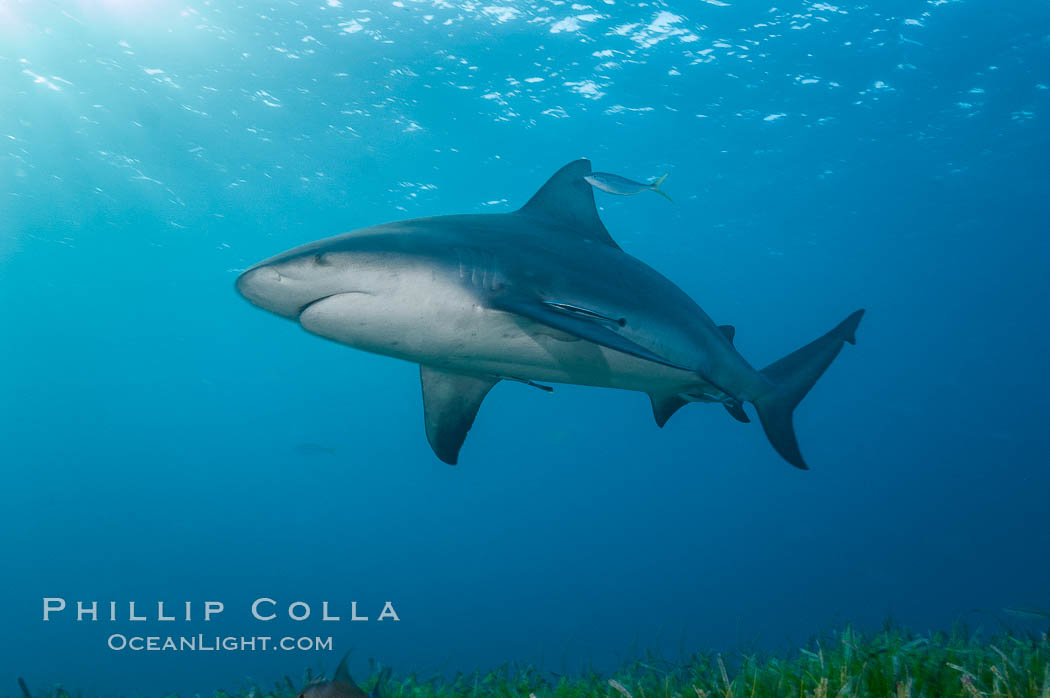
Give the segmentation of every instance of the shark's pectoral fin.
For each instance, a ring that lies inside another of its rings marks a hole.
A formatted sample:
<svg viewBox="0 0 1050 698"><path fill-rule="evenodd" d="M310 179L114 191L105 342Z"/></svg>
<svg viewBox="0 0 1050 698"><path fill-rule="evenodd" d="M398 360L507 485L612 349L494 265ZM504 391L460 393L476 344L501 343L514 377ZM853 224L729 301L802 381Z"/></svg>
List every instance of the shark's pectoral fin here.
<svg viewBox="0 0 1050 698"><path fill-rule="evenodd" d="M671 367L687 371L692 369L675 363L655 353L609 328L607 324L625 325L627 321L613 320L601 314L587 311L561 303L550 304L546 302L506 294L493 299L492 306L496 309L522 316L541 324L557 329L584 340L640 358Z"/></svg>
<svg viewBox="0 0 1050 698"><path fill-rule="evenodd" d="M449 372L421 365L420 369L426 432L428 440L437 457L448 464L455 465L462 445L484 398L499 379L495 377L469 375Z"/></svg>
<svg viewBox="0 0 1050 698"><path fill-rule="evenodd" d="M658 427L662 428L674 413L688 402L676 393L669 395L659 395L650 393L650 396L654 417Z"/></svg>

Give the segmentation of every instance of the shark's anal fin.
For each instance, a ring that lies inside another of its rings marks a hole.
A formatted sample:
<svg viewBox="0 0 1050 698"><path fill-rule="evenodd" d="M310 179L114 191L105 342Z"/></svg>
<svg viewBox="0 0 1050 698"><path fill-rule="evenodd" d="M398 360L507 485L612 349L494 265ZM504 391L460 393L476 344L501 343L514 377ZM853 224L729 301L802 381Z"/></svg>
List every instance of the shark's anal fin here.
<svg viewBox="0 0 1050 698"><path fill-rule="evenodd" d="M605 320L565 311L564 309L552 307L541 301L507 294L502 294L492 300L492 308L519 315L544 325L557 329L584 340L643 359L685 371L693 371L690 367L683 366L658 355L606 326Z"/></svg>
<svg viewBox="0 0 1050 698"><path fill-rule="evenodd" d="M749 423L750 419L744 410L741 401L734 399L727 399L722 403L729 414L738 421L744 423Z"/></svg>
<svg viewBox="0 0 1050 698"><path fill-rule="evenodd" d="M426 432L428 440L437 457L448 464L455 465L462 445L484 398L499 379L494 377L459 374L421 365L420 369Z"/></svg>
<svg viewBox="0 0 1050 698"><path fill-rule="evenodd" d="M674 413L690 401L679 394L663 395L649 393L655 419L658 426L662 428ZM729 414L735 419L743 423L751 422L740 401L733 398L724 398L721 402ZM706 397L698 400L698 396L692 396L695 401L702 402L716 401L715 399Z"/></svg>
<svg viewBox="0 0 1050 698"><path fill-rule="evenodd" d="M651 394L650 396L654 417L658 427L662 428L674 413L688 402L678 394L664 395Z"/></svg>
<svg viewBox="0 0 1050 698"><path fill-rule="evenodd" d="M619 248L601 221L596 208L592 187L583 179L592 172L590 161L586 159L579 159L564 166L555 173L517 213L532 216L563 229L567 234L576 235L584 239Z"/></svg>

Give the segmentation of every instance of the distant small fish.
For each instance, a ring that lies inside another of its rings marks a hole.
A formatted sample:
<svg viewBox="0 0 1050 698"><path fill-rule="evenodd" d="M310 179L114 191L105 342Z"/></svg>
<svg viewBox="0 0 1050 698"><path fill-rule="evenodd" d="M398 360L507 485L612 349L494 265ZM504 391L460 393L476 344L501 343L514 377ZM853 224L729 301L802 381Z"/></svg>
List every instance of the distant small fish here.
<svg viewBox="0 0 1050 698"><path fill-rule="evenodd" d="M297 698L380 698L380 688L379 684L389 677L389 670L384 671L377 680L376 685L371 692L367 693L354 682L349 673L347 664L349 652L343 656L332 679L327 681L317 681L309 684L297 694Z"/></svg>
<svg viewBox="0 0 1050 698"><path fill-rule="evenodd" d="M334 447L329 447L314 443L302 443L295 446L295 451L301 455L314 456L335 456L338 450Z"/></svg>
<svg viewBox="0 0 1050 698"><path fill-rule="evenodd" d="M24 697L25 698L32 698L32 695L28 688L26 683L22 677L18 677L17 681L20 688Z"/></svg>
<svg viewBox="0 0 1050 698"><path fill-rule="evenodd" d="M1050 612L1034 609L1024 608L1008 607L1003 609L1004 612L1010 615L1021 617L1032 618L1050 619Z"/></svg>
<svg viewBox="0 0 1050 698"><path fill-rule="evenodd" d="M614 679L609 679L608 682L609 686L616 690L618 692L625 698L633 698L633 696L628 689L619 682Z"/></svg>
<svg viewBox="0 0 1050 698"><path fill-rule="evenodd" d="M647 191L652 191L673 202L669 196L659 188L669 174L665 174L650 183L641 183L610 173L596 172L585 176L584 180L599 190L616 195L626 196L635 195Z"/></svg>

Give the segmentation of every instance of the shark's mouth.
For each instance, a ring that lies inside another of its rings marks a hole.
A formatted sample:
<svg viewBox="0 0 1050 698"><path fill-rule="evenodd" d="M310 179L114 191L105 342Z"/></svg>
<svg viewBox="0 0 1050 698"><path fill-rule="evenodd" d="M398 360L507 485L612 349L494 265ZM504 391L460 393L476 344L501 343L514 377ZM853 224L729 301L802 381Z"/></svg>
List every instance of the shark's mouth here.
<svg viewBox="0 0 1050 698"><path fill-rule="evenodd" d="M326 295L318 298L305 304L299 308L297 316L302 323L302 315L312 308L332 299L342 296L361 295L366 295L370 296L375 294L365 291L349 290L347 291L342 291Z"/></svg>
<svg viewBox="0 0 1050 698"><path fill-rule="evenodd" d="M343 295L345 294L342 292L330 294L320 297L301 306L298 311L297 316L301 321L302 314L315 305L336 296Z"/></svg>

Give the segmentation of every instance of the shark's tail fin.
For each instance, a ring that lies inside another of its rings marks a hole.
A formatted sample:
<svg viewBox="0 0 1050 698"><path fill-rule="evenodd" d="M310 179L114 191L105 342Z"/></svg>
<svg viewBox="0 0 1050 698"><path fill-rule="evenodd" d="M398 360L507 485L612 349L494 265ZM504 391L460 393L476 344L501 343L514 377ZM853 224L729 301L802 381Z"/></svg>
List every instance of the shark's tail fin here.
<svg viewBox="0 0 1050 698"><path fill-rule="evenodd" d="M834 360L845 342L855 345L855 332L865 310L858 310L849 316L830 332L765 368L761 371L773 385L772 389L753 402L768 439L779 454L792 465L801 469L808 469L799 449L793 426L793 411L799 403Z"/></svg>
<svg viewBox="0 0 1050 698"><path fill-rule="evenodd" d="M392 669L389 667L384 667L379 673L376 679L375 684L372 690L369 694L369 698L384 698L386 690L386 686L389 681L392 674Z"/></svg>
<svg viewBox="0 0 1050 698"><path fill-rule="evenodd" d="M660 195L672 203L674 203L670 196L665 193L660 187L669 175L669 173L665 173L650 184L650 189L654 192Z"/></svg>

